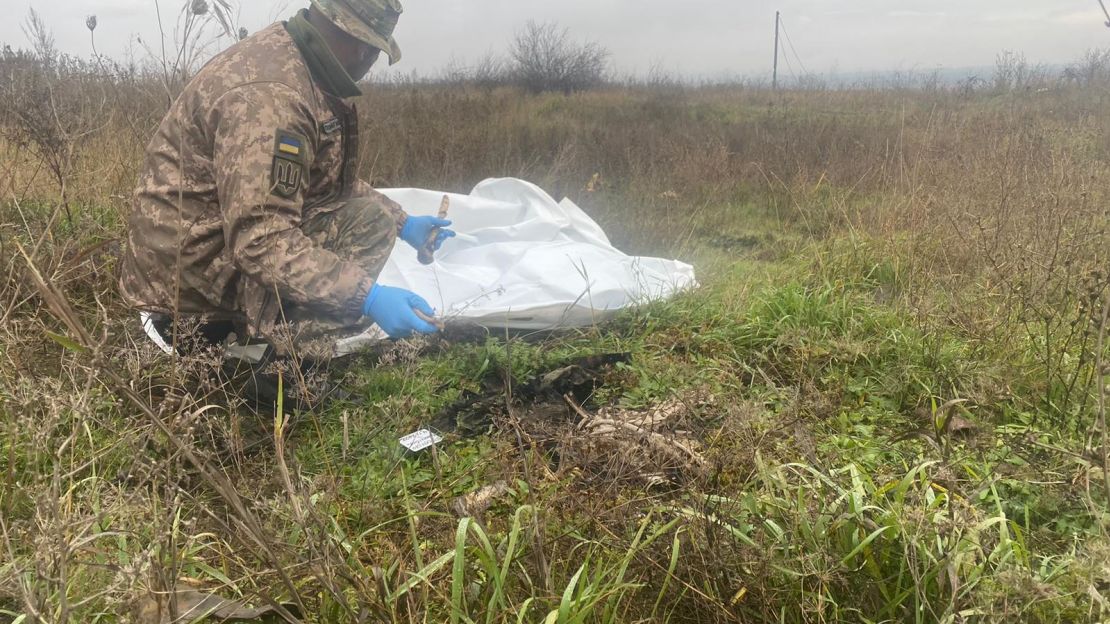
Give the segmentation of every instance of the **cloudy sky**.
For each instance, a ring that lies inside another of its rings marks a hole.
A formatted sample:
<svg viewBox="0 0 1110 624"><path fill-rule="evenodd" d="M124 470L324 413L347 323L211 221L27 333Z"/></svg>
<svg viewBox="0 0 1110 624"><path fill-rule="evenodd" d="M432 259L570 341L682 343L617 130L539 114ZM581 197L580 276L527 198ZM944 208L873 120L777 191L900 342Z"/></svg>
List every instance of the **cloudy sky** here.
<svg viewBox="0 0 1110 624"><path fill-rule="evenodd" d="M653 65L690 76L717 77L732 75L765 76L770 70L775 9L783 11L785 28L798 55L782 72L847 72L991 66L1000 50L1022 52L1032 61L1054 64L1073 61L1089 48L1110 47L1110 30L1095 0L560 0L405 0L406 10L397 33L405 57L395 70L430 75L451 62L464 63L504 49L513 32L528 20L555 21L569 28L575 38L599 41L611 51L615 67L626 72L645 72ZM97 43L101 53L116 56L145 54L135 37L156 42L158 34L155 0L34 0L34 5L54 33L61 50L82 55L91 52L85 17L94 13L98 18ZM238 0L240 24L252 31L289 15L308 0ZM4 0L18 18L0 21L0 42L19 47L27 42L20 23L32 4L27 0ZM164 21L170 36L181 0L161 0Z"/></svg>

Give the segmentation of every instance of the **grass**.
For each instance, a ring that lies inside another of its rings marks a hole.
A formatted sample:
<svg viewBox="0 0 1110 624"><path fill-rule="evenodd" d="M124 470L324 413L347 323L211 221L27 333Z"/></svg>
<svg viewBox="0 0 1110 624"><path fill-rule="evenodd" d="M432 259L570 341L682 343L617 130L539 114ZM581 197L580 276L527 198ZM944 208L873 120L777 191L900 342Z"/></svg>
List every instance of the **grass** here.
<svg viewBox="0 0 1110 624"><path fill-rule="evenodd" d="M1109 149L1104 86L1053 84L1048 91L800 90L774 94L748 87L610 88L570 96L526 95L511 89L380 85L364 97L364 177L381 186L406 185L463 190L487 175L520 175L581 203L626 251L687 259L699 266L700 289L629 312L610 324L540 337L494 336L469 344L407 344L333 372L360 400L309 413L252 414L207 374L208 361L166 360L145 343L113 290L113 265L138 155L161 109L139 78L103 76L64 86L102 107L60 170L65 190L35 168L44 153L13 117L1 115L0 244L5 258L0 327L0 620L114 622L172 614L179 591L201 588L310 622L1099 622L1110 616L1110 552L1099 396L1107 360L1103 310L1110 287L1106 241ZM601 374L585 396L527 396L530 381L586 356L619 353L630 357ZM407 454L397 437L435 421L464 396L485 398L479 420L428 453ZM644 434L584 434L577 409L594 418L663 419L658 433L701 459L679 461ZM495 483L502 494L460 515L459 501ZM108 85L112 98L91 99Z"/></svg>

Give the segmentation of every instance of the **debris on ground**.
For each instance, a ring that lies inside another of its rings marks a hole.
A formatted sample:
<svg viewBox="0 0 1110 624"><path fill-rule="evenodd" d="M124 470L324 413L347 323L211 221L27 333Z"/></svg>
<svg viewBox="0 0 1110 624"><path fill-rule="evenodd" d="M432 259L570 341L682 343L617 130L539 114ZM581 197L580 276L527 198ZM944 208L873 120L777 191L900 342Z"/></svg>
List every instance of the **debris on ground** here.
<svg viewBox="0 0 1110 624"><path fill-rule="evenodd" d="M458 518L471 517L484 525L484 514L497 500L509 494L512 490L506 481L500 481L454 499L451 504L451 509Z"/></svg>
<svg viewBox="0 0 1110 624"><path fill-rule="evenodd" d="M570 423L577 418L563 398L568 394L580 404L587 403L613 372L617 364L631 362L631 356L625 352L578 358L552 370L538 374L520 384L508 378L504 371L494 371L483 382L483 389L479 392L466 392L433 420L433 429L468 436L490 433L496 422L510 415L519 416L522 421L543 421Z"/></svg>
<svg viewBox="0 0 1110 624"><path fill-rule="evenodd" d="M435 428L465 436L483 435L494 432L499 426L512 427L513 433L527 436L552 459L554 473L577 468L585 478L630 479L652 486L690 481L705 474L709 468L700 443L692 434L691 415L714 402L712 395L702 391L671 399L647 409L631 409L593 404L598 389L612 378L616 364L630 362L629 354L617 353L582 358L537 374L523 383L511 384L495 372L488 377L481 392L468 392L441 413L433 422ZM469 508L471 501L456 501L455 513ZM504 492L492 490L478 493L497 496Z"/></svg>
<svg viewBox="0 0 1110 624"><path fill-rule="evenodd" d="M580 417L572 435L562 437L559 453L565 458L573 458L576 464L608 478L620 478L641 481L650 486L684 482L704 475L710 466L701 451L701 445L684 426L693 409L713 402L710 396L671 399L649 409L635 410L610 407L601 408L596 414L588 413L569 396L564 399Z"/></svg>
<svg viewBox="0 0 1110 624"><path fill-rule="evenodd" d="M258 607L248 607L245 601L227 599L215 594L195 589L181 589L173 592L174 604L171 610L169 595L164 593L150 594L136 603L133 612L134 621L140 624L175 624L179 622L233 622L254 621L268 616L291 615L298 617L300 612L295 605L274 603L273 605Z"/></svg>

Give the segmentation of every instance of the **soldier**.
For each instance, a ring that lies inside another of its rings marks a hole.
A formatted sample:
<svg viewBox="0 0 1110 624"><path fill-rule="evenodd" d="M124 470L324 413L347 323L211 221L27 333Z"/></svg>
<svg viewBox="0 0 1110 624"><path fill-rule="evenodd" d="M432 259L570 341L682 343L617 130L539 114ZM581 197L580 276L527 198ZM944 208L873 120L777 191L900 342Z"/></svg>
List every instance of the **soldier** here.
<svg viewBox="0 0 1110 624"><path fill-rule="evenodd" d="M454 234L445 219L407 216L400 207L357 178L359 138L356 108L345 100L361 95L357 84L384 51L393 65L402 55L392 34L402 11L399 0L312 0L311 7L242 41L207 63L176 100L147 148L129 224L129 245L121 263L120 287L125 300L135 308L155 314L155 326L170 342L174 320L198 319L202 340L217 345L231 336L241 343L264 341L277 355L321 360L331 356L336 337L365 329L367 316L393 338L437 331L426 319L435 313L425 300L414 293L375 282L398 237L418 249L432 239L436 248Z"/></svg>

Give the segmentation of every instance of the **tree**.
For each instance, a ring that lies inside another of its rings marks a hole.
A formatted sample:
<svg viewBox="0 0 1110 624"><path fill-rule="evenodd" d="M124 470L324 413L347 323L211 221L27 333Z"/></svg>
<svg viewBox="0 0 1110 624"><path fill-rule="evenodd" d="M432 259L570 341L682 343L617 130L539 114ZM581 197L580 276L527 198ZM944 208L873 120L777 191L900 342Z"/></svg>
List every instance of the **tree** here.
<svg viewBox="0 0 1110 624"><path fill-rule="evenodd" d="M510 49L513 77L522 86L532 92L561 91L567 94L597 86L604 81L608 67L609 51L596 42L578 43L570 39L569 30L552 23L538 23L531 21L515 37Z"/></svg>

